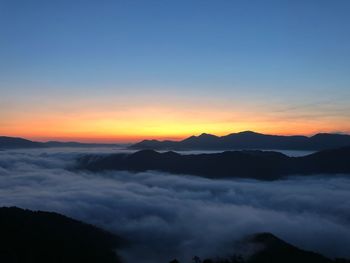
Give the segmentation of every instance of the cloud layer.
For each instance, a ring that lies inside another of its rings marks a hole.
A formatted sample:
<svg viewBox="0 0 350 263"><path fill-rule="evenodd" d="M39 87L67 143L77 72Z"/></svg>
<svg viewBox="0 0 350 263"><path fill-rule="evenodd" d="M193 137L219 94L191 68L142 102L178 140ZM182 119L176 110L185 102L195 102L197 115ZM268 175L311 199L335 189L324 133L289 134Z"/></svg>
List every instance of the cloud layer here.
<svg viewBox="0 0 350 263"><path fill-rule="evenodd" d="M168 262L171 258L188 259L195 254L203 257L223 255L234 251L234 242L247 234L264 231L271 232L291 243L306 249L317 251L332 257L350 257L349 247L350 241L350 178L339 176L324 176L304 178L291 178L282 181L264 182L253 180L216 180L187 176L177 176L155 172L150 172L135 174L127 172L89 173L70 169L74 164L75 157L87 150L51 150L0 151L0 206L18 206L24 208L55 211L99 226L129 239L131 245L122 252L127 262L154 263Z"/></svg>

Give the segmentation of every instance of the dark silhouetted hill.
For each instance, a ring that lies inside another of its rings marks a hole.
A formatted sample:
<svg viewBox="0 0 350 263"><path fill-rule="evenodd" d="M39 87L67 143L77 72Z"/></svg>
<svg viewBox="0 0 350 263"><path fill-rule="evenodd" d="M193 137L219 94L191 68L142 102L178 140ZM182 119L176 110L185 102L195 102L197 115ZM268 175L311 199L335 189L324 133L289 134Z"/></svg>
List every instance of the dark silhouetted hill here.
<svg viewBox="0 0 350 263"><path fill-rule="evenodd" d="M245 149L272 149L295 150L321 150L341 147L350 146L350 135L334 134L318 134L311 137L301 136L282 136L261 134L249 131L235 133L220 137L204 133L199 136L192 136L181 141L170 141L146 140L129 146L130 149L177 150L222 150ZM0 149L31 148L54 147L108 147L123 146L127 147L128 145L114 144L92 143L66 142L51 141L42 143L19 138L0 136Z"/></svg>
<svg viewBox="0 0 350 263"><path fill-rule="evenodd" d="M253 255L248 258L247 263L278 263L282 262L287 263L303 262L314 263L329 263L333 261L319 254L312 252L303 250L292 245L282 240L270 233L261 233L252 236L248 240L244 241L254 245L258 250Z"/></svg>
<svg viewBox="0 0 350 263"><path fill-rule="evenodd" d="M69 218L55 213L45 212L35 212L18 208L13 207L9 208L0 208L0 262L9 263L76 263L80 262L89 263L119 263L121 262L114 250L121 246L123 241L119 238L95 227Z"/></svg>
<svg viewBox="0 0 350 263"><path fill-rule="evenodd" d="M9 137L4 136L0 136L0 149L22 149L31 148L64 147L110 147L123 146L119 144L110 144L94 143L90 143L68 142L60 142L56 141L42 142L36 142L29 140L21 138Z"/></svg>
<svg viewBox="0 0 350 263"><path fill-rule="evenodd" d="M4 136L0 136L0 149L7 149L26 148L39 148L44 146L41 143L37 142L35 142L21 138L8 137Z"/></svg>
<svg viewBox="0 0 350 263"><path fill-rule="evenodd" d="M120 263L121 261L114 251L124 245L125 241L122 239L88 224L83 223L55 213L36 211L36 212L13 207L9 208L3 207L0 211L0 262L9 263L75 263L79 262L90 263ZM234 247L234 254L230 257L218 259L207 259L197 262L208 263L278 263L282 262L287 263L303 262L312 263L349 263L349 260L343 259L331 260L319 254L298 248L288 243L269 233L260 233L245 238L239 242ZM173 263L181 263L173 259ZM193 258L200 260L198 256Z"/></svg>
<svg viewBox="0 0 350 263"><path fill-rule="evenodd" d="M235 177L244 178L252 178L264 180L272 180L282 178L289 175L307 175L324 173L331 174L350 174L350 147L321 151L302 157L289 157L279 152L267 151L228 151L220 153L202 154L194 154L184 155L173 152L160 153L152 150L144 150L131 154L91 155L82 156L78 160L78 168L92 171L115 170L126 170L136 172L140 172L151 170L180 174L196 175L211 178L231 178Z"/></svg>
<svg viewBox="0 0 350 263"><path fill-rule="evenodd" d="M168 141L146 140L143 141L130 146L133 149L174 150L221 150L244 149L272 149L295 150L319 150L349 146L350 146L350 135L334 134L318 134L311 137L301 136L289 136L269 135L257 133L250 131L244 131L246 132L234 133L220 137L208 134L202 134L199 136L192 136L181 141Z"/></svg>
<svg viewBox="0 0 350 263"><path fill-rule="evenodd" d="M244 255L239 255L235 254L227 258L217 259L205 259L200 262L207 263L300 263L321 263L344 262L350 262L346 260L332 260L320 254L298 248L282 240L270 233L259 233L246 238L239 243L240 248L236 248L236 252L241 250L244 251L250 251L248 255L243 252Z"/></svg>

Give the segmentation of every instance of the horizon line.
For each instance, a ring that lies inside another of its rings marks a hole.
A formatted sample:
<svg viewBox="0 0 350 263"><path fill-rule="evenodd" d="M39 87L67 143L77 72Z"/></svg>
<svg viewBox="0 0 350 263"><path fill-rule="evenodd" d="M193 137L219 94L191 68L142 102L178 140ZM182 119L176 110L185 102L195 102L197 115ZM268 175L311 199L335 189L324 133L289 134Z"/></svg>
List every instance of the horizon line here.
<svg viewBox="0 0 350 263"><path fill-rule="evenodd" d="M227 133L223 135L215 135L217 134L203 132L201 133L178 137L172 136L156 136L157 138L150 136L150 138L145 138L140 136L139 139L133 139L129 140L121 139L116 139L108 137L92 137L88 138L80 137L68 137L35 136L8 135L0 135L0 137L4 137L17 138L29 140L35 142L45 143L52 142L68 143L103 144L130 144L139 142L147 140L168 141L181 141L194 136L198 137L202 135L211 135L217 137L223 137L234 134L247 133L249 132L257 134L277 136L297 136L312 137L318 134L323 134L346 135L350 135L350 133L338 131L332 132L324 132L322 131L314 133L309 134L273 133L268 133L260 132L249 130L243 130L243 131Z"/></svg>

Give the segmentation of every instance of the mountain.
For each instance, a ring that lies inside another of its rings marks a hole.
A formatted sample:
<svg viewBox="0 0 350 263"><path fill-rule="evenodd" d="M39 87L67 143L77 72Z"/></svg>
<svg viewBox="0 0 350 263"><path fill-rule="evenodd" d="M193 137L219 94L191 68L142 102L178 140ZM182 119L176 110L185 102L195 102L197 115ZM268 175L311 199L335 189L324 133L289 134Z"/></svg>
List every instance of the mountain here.
<svg viewBox="0 0 350 263"><path fill-rule="evenodd" d="M48 141L50 142L36 142L21 138L12 137L0 136L0 149L19 149L32 148L65 147L112 147L123 146L119 144L112 144L90 143L68 142Z"/></svg>
<svg viewBox="0 0 350 263"><path fill-rule="evenodd" d="M173 152L167 152L161 153L151 150L144 150L131 154L91 155L87 155L80 157L77 161L77 168L93 171L110 170L126 170L136 172L151 170L166 172L176 174L185 174L201 176L211 178L253 178L263 180L270 180L279 179L289 175L308 175L324 173L331 174L350 174L350 147L346 147L337 149L320 151L306 156L298 157L289 157L279 152L250 150L236 151L228 151L219 153L203 154L194 154L184 155Z"/></svg>
<svg viewBox="0 0 350 263"><path fill-rule="evenodd" d="M247 261L247 263L278 263L282 262L287 263L303 262L314 263L329 263L333 261L319 254L312 252L300 249L282 240L270 233L260 233L252 236L245 241L247 243L255 246L258 250L252 255L251 255Z"/></svg>
<svg viewBox="0 0 350 263"><path fill-rule="evenodd" d="M0 136L0 149L34 148L53 147L118 147L123 146L138 150L146 149L161 150L223 150L246 149L264 149L297 150L315 150L315 151L346 146L350 146L350 135L336 134L328 134L324 133L315 135L311 137L301 136L283 136L262 134L249 131L234 133L221 137L204 133L198 136L192 136L181 141L169 141L147 140L134 144L130 145L94 143L64 142L53 141L45 142L36 142L20 138Z"/></svg>
<svg viewBox="0 0 350 263"><path fill-rule="evenodd" d="M27 210L15 207L2 207L0 210L0 262L13 263L75 263L79 262L90 263L120 263L122 262L116 252L127 244L126 240L96 227L64 216L56 213L48 212ZM287 263L303 262L312 263L350 263L350 261L345 259L340 259L332 260L317 253L301 249L286 242L270 233L258 233L246 237L232 245L233 249L232 256L213 259L205 259L201 262L199 257L194 256L195 262L210 263L278 263L282 262ZM171 263L180 263L176 259Z"/></svg>
<svg viewBox="0 0 350 263"><path fill-rule="evenodd" d="M121 246L124 241L120 238L95 227L69 218L55 213L26 210L14 207L8 208L4 207L0 209L0 262L17 263L74 263L78 262L93 263L119 263L121 262L114 250Z"/></svg>
<svg viewBox="0 0 350 263"><path fill-rule="evenodd" d="M9 137L4 136L0 136L0 149L7 149L26 148L38 148L43 147L43 144L38 142L35 142L21 138Z"/></svg>
<svg viewBox="0 0 350 263"><path fill-rule="evenodd" d="M243 256L237 253L227 258L215 259L217 260L209 259L204 259L202 263L282 263L294 263L298 262L315 263L349 262L350 261L338 259L334 261L319 254L301 249L290 244L282 240L270 233L259 233L245 238L239 242L239 247L235 249L243 252ZM245 251L249 254L244 253Z"/></svg>
<svg viewBox="0 0 350 263"><path fill-rule="evenodd" d="M198 136L192 136L181 141L167 141L145 140L130 146L130 148L135 149L172 150L221 150L244 149L272 149L295 150L322 150L330 148L335 148L339 147L350 146L350 135L336 134L317 134L311 137L301 136L288 136L270 135L262 134L250 131L243 131L245 132L234 133L221 137L204 133Z"/></svg>

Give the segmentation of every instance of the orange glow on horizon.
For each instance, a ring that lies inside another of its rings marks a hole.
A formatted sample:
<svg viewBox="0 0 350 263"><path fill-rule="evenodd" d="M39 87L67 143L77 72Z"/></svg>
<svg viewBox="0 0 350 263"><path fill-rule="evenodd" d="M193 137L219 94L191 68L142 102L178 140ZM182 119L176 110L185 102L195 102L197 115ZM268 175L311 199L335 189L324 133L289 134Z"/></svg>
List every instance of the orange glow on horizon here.
<svg viewBox="0 0 350 263"><path fill-rule="evenodd" d="M50 128L28 128L24 130L20 129L13 129L12 131L1 134L8 136L21 137L37 141L70 141L85 142L108 143L130 143L140 141L146 139L169 140L181 140L193 135L199 135L202 133L208 133L219 136L227 135L233 133L249 130L261 133L279 135L303 135L310 136L322 132L336 132L333 130L329 130L327 125L321 126L320 124L316 130L313 124L308 125L295 123L293 124L281 122L274 125L267 123L253 123L246 122L230 124L232 123L214 123L200 124L166 123L151 127L145 126L139 128L137 121L134 126L130 125L125 125L125 127L115 127L107 122L102 122L107 126L93 124L77 122L73 125L65 123L65 125L51 126L47 123ZM82 128L87 126L96 127L96 131L92 128L85 132Z"/></svg>
<svg viewBox="0 0 350 263"><path fill-rule="evenodd" d="M350 125L344 127L345 120L338 118L310 118L281 115L268 112L262 112L257 109L251 109L251 111L240 111L233 109L225 109L217 107L184 108L171 106L148 106L136 108L127 108L122 111L87 109L69 112L64 114L55 112L22 112L10 120L1 120L0 131L1 135L21 137L39 141L50 141L48 140L111 143L125 143L139 141L145 139L180 140L193 135L198 135L202 133L209 133L220 136L247 130L268 134L285 135L311 135L321 132L350 131Z"/></svg>

